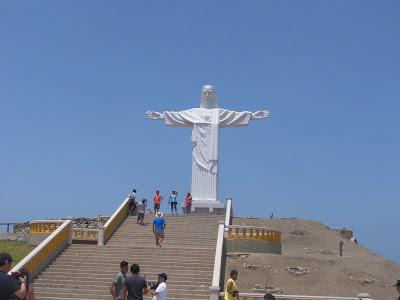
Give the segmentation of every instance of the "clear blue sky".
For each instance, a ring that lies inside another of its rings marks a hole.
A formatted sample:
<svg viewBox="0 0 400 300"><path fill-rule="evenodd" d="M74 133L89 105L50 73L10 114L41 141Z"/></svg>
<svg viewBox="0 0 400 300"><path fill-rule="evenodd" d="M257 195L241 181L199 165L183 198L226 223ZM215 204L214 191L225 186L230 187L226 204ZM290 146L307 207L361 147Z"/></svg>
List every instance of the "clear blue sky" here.
<svg viewBox="0 0 400 300"><path fill-rule="evenodd" d="M310 1L94 1L2 1L0 7L0 221L13 221L66 216L92 216L112 213L133 186L137 188L139 197L151 197L154 190L159 189L166 195L172 187L183 193L189 190L191 173L190 129L166 128L162 123L145 119L146 110L179 110L199 106L201 85L208 83L216 85L221 107L237 110L271 109L272 115L268 120L255 122L245 128L223 130L220 135L221 182L220 195L223 200L228 194L234 197L235 213L239 215L265 217L274 212L275 216L314 219L331 226L353 228L360 242L382 255L400 262L398 231L399 227L400 113L400 1L321 1Z"/></svg>

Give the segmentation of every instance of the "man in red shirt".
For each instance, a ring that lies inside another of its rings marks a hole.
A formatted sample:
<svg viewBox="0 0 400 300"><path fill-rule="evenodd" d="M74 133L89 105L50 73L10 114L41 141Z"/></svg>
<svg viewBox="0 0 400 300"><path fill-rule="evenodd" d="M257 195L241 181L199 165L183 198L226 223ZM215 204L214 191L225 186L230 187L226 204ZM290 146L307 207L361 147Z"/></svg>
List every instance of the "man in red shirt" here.
<svg viewBox="0 0 400 300"><path fill-rule="evenodd" d="M160 208L161 201L163 200L163 197L158 190L157 190L154 196L154 212L157 213L159 212Z"/></svg>

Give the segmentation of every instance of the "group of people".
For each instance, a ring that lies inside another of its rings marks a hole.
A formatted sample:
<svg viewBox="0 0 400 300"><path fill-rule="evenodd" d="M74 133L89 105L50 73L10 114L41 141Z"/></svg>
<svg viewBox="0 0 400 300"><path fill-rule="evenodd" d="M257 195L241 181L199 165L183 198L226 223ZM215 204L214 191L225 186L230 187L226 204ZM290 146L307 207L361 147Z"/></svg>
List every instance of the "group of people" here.
<svg viewBox="0 0 400 300"><path fill-rule="evenodd" d="M133 189L129 195L129 210L131 214L136 212L138 217L138 223L143 225L144 218L148 204L148 200L144 197L139 203L136 198L137 189ZM178 191L172 190L170 195L168 199L168 203L170 206L171 214L178 214L178 208L177 210L178 200ZM154 213L158 213L161 208L161 204L165 197L157 189L153 197L154 209ZM188 192L185 198L184 203L185 212L188 214L191 213L192 207L192 197L190 192Z"/></svg>
<svg viewBox="0 0 400 300"><path fill-rule="evenodd" d="M140 266L137 264L132 264L130 268L127 261L120 261L120 270L115 276L109 287L110 292L113 300L143 300L143 295L151 295L153 300L166 300L168 288L166 283L168 278L167 273L157 273L158 278L157 282L147 282L145 278L140 275ZM10 254L4 252L0 254L0 300L15 300L19 299L30 300L35 300L34 288L29 284L30 280L30 273L24 270L8 275L12 267L13 260ZM225 286L224 300L239 300L239 293L236 282L238 278L238 270L231 270L229 278ZM264 296L264 300L276 300L275 296L267 292ZM400 295L400 279L394 286ZM128 275L128 269L132 274ZM397 299L400 300L400 296Z"/></svg>
<svg viewBox="0 0 400 300"><path fill-rule="evenodd" d="M145 278L140 275L140 266L137 264L132 264L129 269L129 263L123 260L120 264L120 271L116 275L109 288L113 300L143 300L143 295L151 295L153 300L167 300L167 286L166 282L168 278L166 273L161 273L157 274L158 278L158 282L147 282ZM132 273L128 276L128 270Z"/></svg>
<svg viewBox="0 0 400 300"><path fill-rule="evenodd" d="M163 215L160 211L160 204L163 198L157 189L154 198L154 203L155 217L153 220L153 233L155 237L156 243L156 247L162 247L162 243L164 240L165 236L164 232L166 227L166 221ZM137 224L144 225L144 219L148 202L147 204L147 199L142 199L140 204L136 200L136 189L133 189L132 193L129 194L129 210L130 214L137 213ZM171 203L175 203L175 211L176 209L176 196L178 192L174 191L170 194L175 196L175 197Z"/></svg>

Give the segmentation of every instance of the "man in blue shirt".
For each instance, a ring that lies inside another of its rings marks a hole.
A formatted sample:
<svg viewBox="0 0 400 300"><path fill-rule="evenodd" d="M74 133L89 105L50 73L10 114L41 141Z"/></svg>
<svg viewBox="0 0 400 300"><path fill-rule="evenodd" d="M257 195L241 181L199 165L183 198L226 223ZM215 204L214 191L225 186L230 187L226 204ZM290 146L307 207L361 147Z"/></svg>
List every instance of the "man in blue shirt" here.
<svg viewBox="0 0 400 300"><path fill-rule="evenodd" d="M166 221L164 217L163 219L163 215L161 212L157 212L156 216L153 221L153 232L155 236L156 242L156 246L158 247L162 247L161 244L163 242L165 235L164 236L164 231L166 227Z"/></svg>

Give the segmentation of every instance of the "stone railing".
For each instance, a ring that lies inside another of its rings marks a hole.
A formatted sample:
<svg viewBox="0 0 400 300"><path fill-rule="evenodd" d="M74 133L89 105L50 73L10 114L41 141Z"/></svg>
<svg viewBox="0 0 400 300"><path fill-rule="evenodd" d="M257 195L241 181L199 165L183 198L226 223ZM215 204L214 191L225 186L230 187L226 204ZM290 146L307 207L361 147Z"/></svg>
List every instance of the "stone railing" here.
<svg viewBox="0 0 400 300"><path fill-rule="evenodd" d="M21 269L26 269L35 277L55 258L67 247L72 244L73 227L73 223L70 219L62 222L60 226L56 228L53 232L30 253L11 270L11 272L15 272ZM49 230L51 229L42 227L40 230ZM35 230L39 230L41 226L36 227L35 225Z"/></svg>
<svg viewBox="0 0 400 300"><path fill-rule="evenodd" d="M129 202L129 197L127 197L120 206L115 212L108 220L104 226L104 227L99 228L98 244L100 245L104 245L123 221L124 221L128 214Z"/></svg>
<svg viewBox="0 0 400 300"><path fill-rule="evenodd" d="M29 234L49 234L55 231L58 227L62 225L64 221L62 220L34 220L29 223Z"/></svg>
<svg viewBox="0 0 400 300"><path fill-rule="evenodd" d="M212 284L210 288L210 300L219 300L219 295L221 286L223 286L224 274L223 270L225 269L224 258L224 250L225 246L224 239L225 226L222 222L218 226L218 232L214 262L214 266Z"/></svg>
<svg viewBox="0 0 400 300"><path fill-rule="evenodd" d="M97 229L76 228L75 228L73 231L73 239L74 241L97 242L98 240L98 236L99 230Z"/></svg>
<svg viewBox="0 0 400 300"><path fill-rule="evenodd" d="M232 224L233 213L232 202L232 198L230 197L229 196L226 200L226 207L225 224L225 228L226 230L228 226Z"/></svg>
<svg viewBox="0 0 400 300"><path fill-rule="evenodd" d="M219 300L219 295L221 288L223 285L224 278L225 260L224 258L226 245L225 240L225 232L230 224L231 224L233 215L232 210L232 198L228 196L226 203L226 209L225 220L218 224L218 232L214 262L214 266L212 284L210 288L210 300Z"/></svg>
<svg viewBox="0 0 400 300"><path fill-rule="evenodd" d="M228 239L233 240L258 240L274 242L281 242L281 232L277 230L265 228L265 227L244 226L240 225L228 225Z"/></svg>
<svg viewBox="0 0 400 300"><path fill-rule="evenodd" d="M32 245L36 245L40 243L48 235L49 235L55 231L63 224L64 220L34 220L29 223L29 232L28 243ZM94 243L98 241L98 229L74 228L72 236L73 241L90 242Z"/></svg>
<svg viewBox="0 0 400 300"><path fill-rule="evenodd" d="M325 296L314 296L294 295L274 295L276 299L277 300L372 300L368 294L360 294L356 297L347 297ZM248 293L240 293L240 299L243 300L261 300L265 299L263 294ZM224 293L220 293L220 300L224 300Z"/></svg>
<svg viewBox="0 0 400 300"><path fill-rule="evenodd" d="M104 226L100 226L98 229L94 228L74 228L72 237L74 241L81 242L97 243L99 245L103 245L108 240L118 227L122 223L126 217L128 212L128 206L129 198L125 198L123 202L111 217L107 221ZM35 237L37 234L39 242L44 239L45 236L55 231L64 221L62 220L37 220L29 222L29 234ZM43 235L43 237L39 239L39 235ZM35 240L34 238L31 240Z"/></svg>

